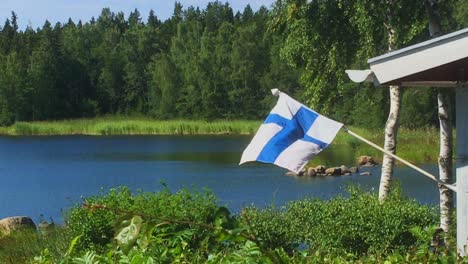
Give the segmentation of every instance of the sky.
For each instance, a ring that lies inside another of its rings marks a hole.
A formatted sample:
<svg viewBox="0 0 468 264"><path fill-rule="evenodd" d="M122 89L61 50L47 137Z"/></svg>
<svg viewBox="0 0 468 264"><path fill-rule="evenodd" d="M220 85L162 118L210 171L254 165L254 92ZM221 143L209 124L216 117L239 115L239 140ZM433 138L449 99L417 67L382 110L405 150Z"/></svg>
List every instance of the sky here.
<svg viewBox="0 0 468 264"><path fill-rule="evenodd" d="M0 25L3 25L6 19L10 17L13 10L18 16L18 23L21 30L24 30L29 24L33 28L42 27L47 18L53 25L57 22L67 22L70 17L76 22L81 19L84 22L89 21L93 15L96 19L103 8L108 7L116 13L122 10L126 16L137 7L145 22L149 12L152 8L159 19L164 21L172 15L175 0L0 0ZM220 2L229 2L234 12L241 11L249 3L255 12L260 6L264 5L269 8L275 0L232 0L224 1ZM214 2L207 0L181 0L179 1L184 7L193 6L199 6L201 10L206 7L208 2Z"/></svg>

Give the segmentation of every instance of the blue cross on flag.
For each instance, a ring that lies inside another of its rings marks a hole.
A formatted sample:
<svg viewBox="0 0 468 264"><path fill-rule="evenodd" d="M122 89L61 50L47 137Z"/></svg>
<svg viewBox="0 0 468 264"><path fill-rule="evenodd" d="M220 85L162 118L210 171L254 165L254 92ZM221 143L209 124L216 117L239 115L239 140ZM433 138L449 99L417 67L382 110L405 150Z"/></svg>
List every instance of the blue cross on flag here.
<svg viewBox="0 0 468 264"><path fill-rule="evenodd" d="M276 165L298 173L302 170L309 160L329 145L343 125L319 114L276 89L272 89L273 94L279 96L279 100L257 132L253 139L244 151L241 158L240 164L251 161L256 161L275 164Z"/></svg>

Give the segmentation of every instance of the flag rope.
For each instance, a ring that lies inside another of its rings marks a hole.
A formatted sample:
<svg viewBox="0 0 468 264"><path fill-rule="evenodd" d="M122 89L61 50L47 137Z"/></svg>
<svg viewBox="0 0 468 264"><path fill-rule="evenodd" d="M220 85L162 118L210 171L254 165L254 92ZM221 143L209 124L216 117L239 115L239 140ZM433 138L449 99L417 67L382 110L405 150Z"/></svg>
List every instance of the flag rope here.
<svg viewBox="0 0 468 264"><path fill-rule="evenodd" d="M368 140L362 137L348 129L346 126L343 126L343 131L358 139L367 144L373 147L390 156L408 166L440 184L445 186L449 189L457 193L457 189L455 185L450 184L443 182L439 180L433 175L428 172L401 158L388 151L385 150L379 146Z"/></svg>

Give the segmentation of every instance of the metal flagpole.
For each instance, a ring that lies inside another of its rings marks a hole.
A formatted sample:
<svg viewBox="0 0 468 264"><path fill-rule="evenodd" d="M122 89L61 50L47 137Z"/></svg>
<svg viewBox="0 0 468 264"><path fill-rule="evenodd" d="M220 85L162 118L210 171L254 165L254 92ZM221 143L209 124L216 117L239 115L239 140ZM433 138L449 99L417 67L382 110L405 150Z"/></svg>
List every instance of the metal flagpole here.
<svg viewBox="0 0 468 264"><path fill-rule="evenodd" d="M457 193L456 186L446 183L443 182L439 180L433 175L427 172L407 161L385 150L379 146L368 140L362 137L351 131L345 126L343 126L343 131L351 135L369 145L394 158L399 161L408 166L414 169L424 175L440 184L444 185L445 186L449 189Z"/></svg>

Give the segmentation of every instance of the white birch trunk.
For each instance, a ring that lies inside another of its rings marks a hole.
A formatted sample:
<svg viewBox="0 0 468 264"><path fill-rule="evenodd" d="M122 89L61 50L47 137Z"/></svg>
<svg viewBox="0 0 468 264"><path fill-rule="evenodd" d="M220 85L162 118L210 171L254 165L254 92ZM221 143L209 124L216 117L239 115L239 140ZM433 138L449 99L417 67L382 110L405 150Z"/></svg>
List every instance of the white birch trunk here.
<svg viewBox="0 0 468 264"><path fill-rule="evenodd" d="M388 118L386 123L385 130L385 138L384 149L394 154L396 153L397 140L397 135L399 124L399 120L401 105L401 100L402 94L401 87L397 86L389 86L390 96L390 110ZM384 154L382 165L382 169L379 190L379 200L383 202L388 195L390 191L391 185L393 178L393 173L394 159L389 156Z"/></svg>
<svg viewBox="0 0 468 264"><path fill-rule="evenodd" d="M399 119L401 106L402 90L400 86L389 86L390 98L390 109L388 118L385 127L385 134L384 149L392 154L396 154L397 137L397 133L399 125ZM379 199L382 203L389 194L393 178L393 167L395 162L392 157L384 154L382 163L382 167L379 190ZM394 50L395 46L395 29L390 26L388 28L388 51ZM393 14L389 14L388 17L389 25L393 25L391 24Z"/></svg>
<svg viewBox="0 0 468 264"><path fill-rule="evenodd" d="M452 157L453 153L453 145L452 124L449 111L450 107L450 103L447 91L439 89L437 99L438 97L438 114L440 126L440 149L438 161L439 167L439 178L442 182L453 183L453 175L452 171L453 165ZM445 232L449 232L453 221L453 213L454 207L453 196L453 192L443 185L439 184L440 202L440 226ZM427 13L429 17L429 31L432 38L439 36L442 33L439 14L437 8L437 1L431 0L426 0L425 3Z"/></svg>
<svg viewBox="0 0 468 264"><path fill-rule="evenodd" d="M452 123L450 119L449 106L450 102L446 91L439 90L438 95L438 113L440 125L440 149L438 161L439 165L439 176L441 181L449 184L453 183L453 175L452 170L453 166L452 155L453 138L452 131ZM440 226L445 232L449 232L453 222L453 211L454 207L453 196L453 192L443 185L439 184L440 200Z"/></svg>

